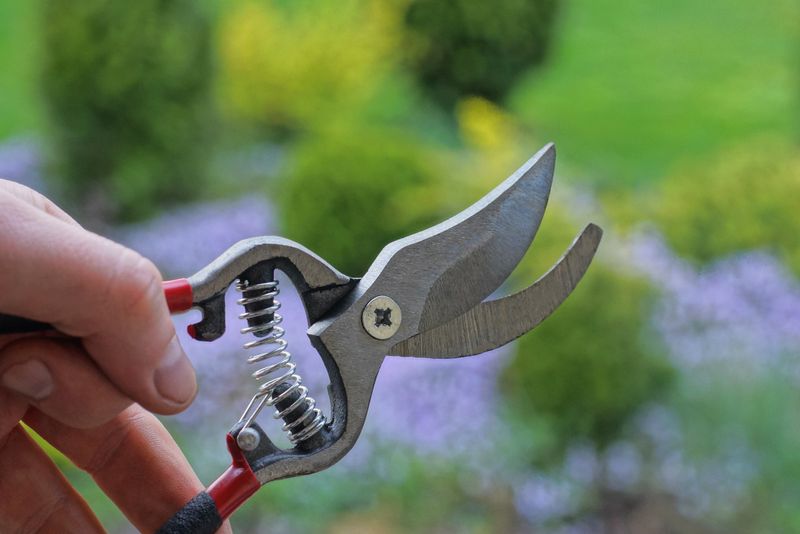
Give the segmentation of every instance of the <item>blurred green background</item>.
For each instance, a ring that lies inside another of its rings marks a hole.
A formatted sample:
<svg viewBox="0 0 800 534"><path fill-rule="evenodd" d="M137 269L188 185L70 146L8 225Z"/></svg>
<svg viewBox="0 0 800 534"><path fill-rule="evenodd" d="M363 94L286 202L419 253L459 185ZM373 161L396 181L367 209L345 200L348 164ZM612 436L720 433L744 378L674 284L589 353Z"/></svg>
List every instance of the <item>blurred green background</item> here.
<svg viewBox="0 0 800 534"><path fill-rule="evenodd" d="M168 276L186 275L242 237L271 231L301 242L353 277L361 275L384 244L458 212L512 172L547 141L557 142L558 162L553 196L539 236L505 289L520 289L547 270L588 220L600 223L606 231L599 257L571 298L536 331L471 366L397 362L375 393L394 400L377 407L355 459L319 475L274 484L261 492L233 518L237 532L356 532L737 533L800 532L800 394L800 6L796 1L508 0L234 0L110 2L106 0L0 0L0 174L48 193L87 226L150 255ZM195 416L166 420L206 483L225 463L221 437L250 390L214 397L220 354L200 354L194 362L202 380ZM123 516L67 460L51 452L111 531L128 532ZM424 408L441 397L462 398L448 429ZM231 376L248 375L241 354L225 360ZM302 314L287 313L287 328L303 333ZM433 387L408 388L434 376ZM241 339L223 346L234 352Z"/></svg>

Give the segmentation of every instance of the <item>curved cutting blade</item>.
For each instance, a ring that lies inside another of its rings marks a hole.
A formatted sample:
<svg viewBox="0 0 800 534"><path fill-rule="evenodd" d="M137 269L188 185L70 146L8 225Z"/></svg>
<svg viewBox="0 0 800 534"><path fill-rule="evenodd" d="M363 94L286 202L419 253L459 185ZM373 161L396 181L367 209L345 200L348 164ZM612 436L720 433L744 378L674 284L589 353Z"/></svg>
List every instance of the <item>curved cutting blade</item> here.
<svg viewBox="0 0 800 534"><path fill-rule="evenodd" d="M592 261L602 236L602 229L590 223L554 267L532 285L518 293L496 300L483 302L460 316L438 327L424 332L396 344L390 351L390 355L438 358L451 358L478 354L502 346L534 328L552 313L569 295L583 276Z"/></svg>
<svg viewBox="0 0 800 534"><path fill-rule="evenodd" d="M332 445L314 454L313 465L298 456L287 459L286 468L271 478L284 478L293 474L320 470L341 458L354 444L363 427L376 379L384 358L398 342L445 323L469 310L493 292L508 276L528 249L543 217L553 178L555 149L549 144L511 176L475 204L448 220L427 230L391 243L384 248L365 275L349 293L341 299L329 313L310 325L307 334L328 368L330 377L331 405L330 432L336 439ZM371 319L377 327L393 327L390 337L375 336L366 326ZM370 309L370 304L379 297L386 307Z"/></svg>
<svg viewBox="0 0 800 534"><path fill-rule="evenodd" d="M403 311L403 327L400 333L409 337L442 324L462 314L486 298L503 283L526 252L538 229L544 214L552 184L555 159L555 146L549 143L512 175L472 206L434 227L391 243L385 247L363 278L356 292L357 297L363 294L389 295L399 303Z"/></svg>

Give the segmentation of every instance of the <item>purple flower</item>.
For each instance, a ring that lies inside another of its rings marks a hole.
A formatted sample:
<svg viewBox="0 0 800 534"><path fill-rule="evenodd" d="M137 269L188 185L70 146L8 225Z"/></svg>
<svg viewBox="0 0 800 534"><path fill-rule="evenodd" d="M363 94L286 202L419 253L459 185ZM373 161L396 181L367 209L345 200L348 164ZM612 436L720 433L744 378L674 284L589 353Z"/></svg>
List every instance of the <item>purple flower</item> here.
<svg viewBox="0 0 800 534"><path fill-rule="evenodd" d="M570 447L567 452L564 460L563 471L565 475L582 485L588 486L594 483L600 471L600 461L594 447L589 444L581 444Z"/></svg>
<svg viewBox="0 0 800 534"><path fill-rule="evenodd" d="M377 380L365 432L380 438L415 449L421 453L448 456L472 456L476 458L499 441L502 432L497 389L498 375L510 357L510 350L506 347L479 356L457 359L428 359L401 357L388 357L384 362Z"/></svg>
<svg viewBox="0 0 800 534"><path fill-rule="evenodd" d="M515 506L519 514L535 525L547 523L571 514L579 504L582 493L581 488L563 476L548 476L537 474L522 477L513 485Z"/></svg>
<svg viewBox="0 0 800 534"><path fill-rule="evenodd" d="M629 491L634 490L640 481L643 461L640 450L631 442L620 441L609 447L605 454L607 485L611 488L622 491Z"/></svg>
<svg viewBox="0 0 800 534"><path fill-rule="evenodd" d="M654 324L674 360L682 365L690 367L706 363L736 362L749 370L786 364L786 356L796 356L800 347L800 284L776 258L759 251L741 253L719 261L705 270L697 270L674 256L657 234L641 234L632 239L631 249L634 265L647 275L663 293L654 315Z"/></svg>
<svg viewBox="0 0 800 534"><path fill-rule="evenodd" d="M200 204L179 208L145 223L124 227L115 232L113 237L149 258L164 272L170 276L187 276L204 266L239 240L276 232L272 207L265 201L256 197L246 197L238 200Z"/></svg>

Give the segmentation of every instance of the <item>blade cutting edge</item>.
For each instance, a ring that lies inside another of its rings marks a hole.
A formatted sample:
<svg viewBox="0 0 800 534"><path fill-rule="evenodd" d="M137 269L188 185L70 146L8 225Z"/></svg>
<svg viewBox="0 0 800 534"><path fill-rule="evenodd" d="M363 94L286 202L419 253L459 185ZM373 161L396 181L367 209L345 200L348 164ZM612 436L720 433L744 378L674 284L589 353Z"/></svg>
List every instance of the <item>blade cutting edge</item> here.
<svg viewBox="0 0 800 534"><path fill-rule="evenodd" d="M577 238L555 266L533 284L520 292L495 300L482 302L463 314L435 328L423 332L394 345L389 355L435 358L453 358L479 354L506 344L534 328L550 315L566 298L576 286L588 268L595 254L602 236L602 228L590 223Z"/></svg>

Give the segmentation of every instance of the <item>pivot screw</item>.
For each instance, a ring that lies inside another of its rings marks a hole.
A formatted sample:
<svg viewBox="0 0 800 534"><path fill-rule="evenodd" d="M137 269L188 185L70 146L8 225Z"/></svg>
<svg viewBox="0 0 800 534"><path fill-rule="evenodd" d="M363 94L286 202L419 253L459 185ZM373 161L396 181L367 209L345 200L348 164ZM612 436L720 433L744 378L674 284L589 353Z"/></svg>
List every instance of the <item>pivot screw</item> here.
<svg viewBox="0 0 800 534"><path fill-rule="evenodd" d="M252 451L256 449L260 442L260 436L257 430L251 427L248 427L241 430L236 437L237 444L242 451Z"/></svg>
<svg viewBox="0 0 800 534"><path fill-rule="evenodd" d="M398 330L401 324L402 318L402 313L398 304L391 298L387 296L377 296L369 301L362 313L362 324L369 335L377 339L383 340L391 338Z"/></svg>

